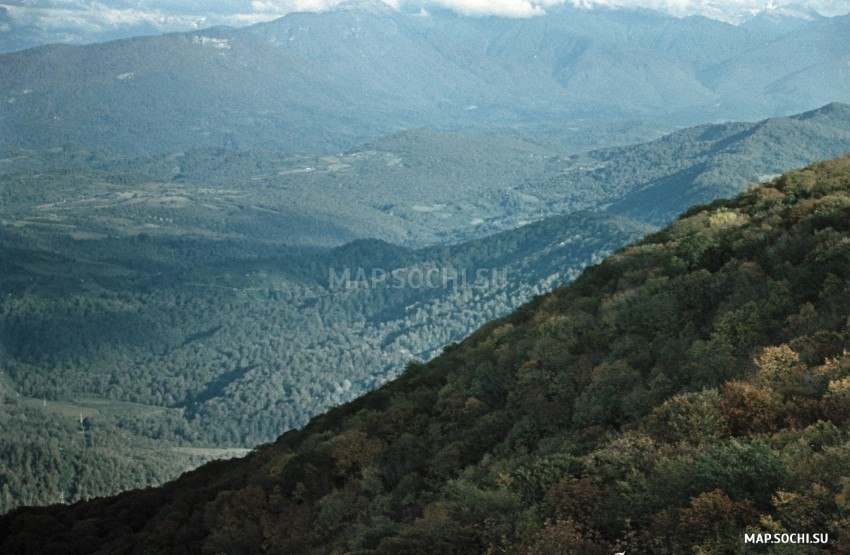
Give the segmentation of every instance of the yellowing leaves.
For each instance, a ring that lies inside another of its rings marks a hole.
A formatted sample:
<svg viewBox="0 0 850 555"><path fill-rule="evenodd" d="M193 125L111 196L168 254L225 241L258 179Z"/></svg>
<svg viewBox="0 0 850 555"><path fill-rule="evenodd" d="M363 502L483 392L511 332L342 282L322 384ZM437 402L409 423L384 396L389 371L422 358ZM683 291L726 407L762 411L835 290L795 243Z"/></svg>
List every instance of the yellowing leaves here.
<svg viewBox="0 0 850 555"><path fill-rule="evenodd" d="M708 219L709 227L712 228L720 228L735 227L743 225L746 223L748 219L745 215L723 208L709 215Z"/></svg>

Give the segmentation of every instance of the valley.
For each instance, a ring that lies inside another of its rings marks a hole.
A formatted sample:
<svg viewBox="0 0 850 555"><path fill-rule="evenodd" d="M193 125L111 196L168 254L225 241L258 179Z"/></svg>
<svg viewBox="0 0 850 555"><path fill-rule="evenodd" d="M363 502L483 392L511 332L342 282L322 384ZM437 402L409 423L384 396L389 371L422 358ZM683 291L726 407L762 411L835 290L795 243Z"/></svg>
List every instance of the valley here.
<svg viewBox="0 0 850 555"><path fill-rule="evenodd" d="M20 509L0 517L0 547L6 552L104 551L118 554L143 549L158 552L496 552L659 553L769 551L772 542L793 537L793 550L814 553L847 551L850 366L848 359L850 159L845 156L793 171L727 200L692 208L673 223L616 252L575 279L486 324L427 363L411 362L397 378L318 416L241 458L210 463L162 486L76 504ZM104 464L98 472L110 477L127 469ZM79 463L86 469L93 463L90 451Z"/></svg>
<svg viewBox="0 0 850 555"><path fill-rule="evenodd" d="M850 107L834 104L803 115L750 124L719 124L683 130L649 143L567 155L523 140L406 131L337 155L308 156L209 149L136 159L86 151L25 152L3 163L2 265L4 270L2 326L4 419L8 424L25 415L27 420L2 437L7 481L4 511L25 499L38 503L79 498L166 480L210 456L263 444L333 406L357 397L394 378L410 360L428 360L484 323L573 278L608 254L656 229L691 204L735 193L762 176L809 160L850 150ZM97 453L111 464L127 467L126 478L100 482L72 472L47 488L28 486L22 460L10 455L35 426L44 429L66 456L54 452L38 457L46 471ZM92 438L109 438L93 444L80 441L80 415L88 419ZM159 453L177 448L166 464Z"/></svg>
<svg viewBox="0 0 850 555"><path fill-rule="evenodd" d="M81 45L49 44L14 50L44 29L16 27L20 11L1 7L0 53L0 552L168 551L205 552L555 552L732 552L744 530L829 531L839 552L848 544L847 410L847 157L850 145L850 17L773 7L736 23L638 8L546 3L544 17L471 16L442 4L398 5L352 1L238 28L215 27Z"/></svg>

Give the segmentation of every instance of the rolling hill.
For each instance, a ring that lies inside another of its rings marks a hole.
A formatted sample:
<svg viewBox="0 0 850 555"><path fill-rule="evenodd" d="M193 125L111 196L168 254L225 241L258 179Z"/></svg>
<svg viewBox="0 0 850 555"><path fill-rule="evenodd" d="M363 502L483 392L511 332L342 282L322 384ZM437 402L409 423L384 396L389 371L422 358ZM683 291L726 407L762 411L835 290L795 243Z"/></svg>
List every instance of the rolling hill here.
<svg viewBox="0 0 850 555"><path fill-rule="evenodd" d="M540 219L581 210L607 210L661 226L693 204L735 195L752 183L808 163L850 152L850 106L833 103L802 114L750 123L742 122L703 125L674 132L648 142L571 154L536 141L496 136L475 136L429 130L402 131L333 155L295 155L258 150L200 149L139 158L76 147L33 152L24 150L0 160L0 178L8 185L6 215L41 217L48 203L59 221L91 232L118 235L159 232L205 234L210 232L249 239L262 235L281 244L333 247L358 238L374 238L414 248L435 244L456 243L511 229ZM99 203L98 214L126 225L101 225L78 210L80 199ZM19 202L13 197L19 189L42 197ZM63 189L38 184L47 179L64 181ZM116 185L98 190L96 183L113 181ZM137 197L115 199L118 190Z"/></svg>

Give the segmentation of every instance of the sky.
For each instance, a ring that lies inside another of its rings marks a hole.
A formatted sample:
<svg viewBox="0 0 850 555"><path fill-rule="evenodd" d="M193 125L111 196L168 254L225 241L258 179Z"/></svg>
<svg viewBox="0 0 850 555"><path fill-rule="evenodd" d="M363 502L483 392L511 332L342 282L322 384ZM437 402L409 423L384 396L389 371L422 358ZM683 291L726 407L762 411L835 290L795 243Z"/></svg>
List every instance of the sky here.
<svg viewBox="0 0 850 555"><path fill-rule="evenodd" d="M138 34L189 30L221 25L238 27L274 19L293 11L320 11L333 8L340 4L363 0L93 0L0 0L0 43L24 31L44 42L85 43ZM494 15L509 17L525 17L542 16L554 6L565 3L588 8L611 6L655 8L677 16L699 14L735 23L754 11L785 8L793 4L814 10L824 15L850 14L850 0L529 0L383 0L396 9L419 11L438 7L451 9L462 14L475 16Z"/></svg>

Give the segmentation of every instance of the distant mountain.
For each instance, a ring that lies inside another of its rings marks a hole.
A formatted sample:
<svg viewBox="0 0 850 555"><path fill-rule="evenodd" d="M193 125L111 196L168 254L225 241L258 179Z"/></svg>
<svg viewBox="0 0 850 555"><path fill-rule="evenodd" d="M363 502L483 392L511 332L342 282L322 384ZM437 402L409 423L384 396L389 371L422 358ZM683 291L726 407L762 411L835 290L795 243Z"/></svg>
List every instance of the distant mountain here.
<svg viewBox="0 0 850 555"><path fill-rule="evenodd" d="M757 11L748 15L739 25L778 36L794 30L809 22L821 19L825 15L803 6L786 5L781 7ZM842 14L827 14L833 16Z"/></svg>
<svg viewBox="0 0 850 555"><path fill-rule="evenodd" d="M63 22L58 24L53 21L45 21L51 17L44 13L51 9L46 5L14 6L15 13L10 13L9 8L0 5L0 53L7 53L54 43L71 44L85 44L130 38L145 35L157 35L163 33L168 28L158 28L155 21L151 20L129 23L113 20L109 22L109 14L104 16L105 26L91 20L91 12L73 14L74 7L67 4L56 10L66 16ZM33 16L24 12L30 7L37 15ZM188 21L184 28L191 28ZM115 11L111 15L115 18Z"/></svg>
<svg viewBox="0 0 850 555"><path fill-rule="evenodd" d="M744 54L735 55L717 66L702 73L704 82L723 98L722 102L734 102L739 114L746 113L760 105L770 104L781 113L787 108L798 104L799 99L808 97L817 90L817 94L829 97L845 87L850 74L848 70L850 46L850 35L846 34L850 20L850 14L839 17L816 20L790 34L771 40ZM764 95L761 99L741 93L751 87L755 87ZM835 76L835 80L820 81L823 75ZM835 100L845 101L839 97L831 97ZM784 68L777 73L776 67Z"/></svg>
<svg viewBox="0 0 850 555"><path fill-rule="evenodd" d="M0 56L0 98L4 98L0 148L6 152L67 146L106 149L123 154L154 154L208 146L290 152L337 152L397 131L424 126L445 130L506 133L574 145L575 138L612 121L648 121L668 127L720 119L755 119L798 112L833 101L850 102L847 67L850 16L817 19L783 31L725 24L704 18L673 18L650 11L558 8L545 17L522 20L462 17L438 10L424 17L388 9L347 8L316 14L294 13L275 21L238 30L218 29L118 41L81 47L53 45Z"/></svg>
<svg viewBox="0 0 850 555"><path fill-rule="evenodd" d="M558 191L574 202L581 197L586 186L595 189L593 196L600 205L610 202L608 209L616 213L627 214L661 226L691 205L734 196L750 184L760 182L789 169L820 159L830 158L850 151L850 105L833 103L815 110L785 118L773 118L754 123L733 123L706 125L682 130L644 144L596 151L570 158L561 173L550 172L541 184L528 185L546 191Z"/></svg>
<svg viewBox="0 0 850 555"><path fill-rule="evenodd" d="M372 553L475 552L665 553L749 551L805 531L808 551L847 552L847 467L850 461L850 380L848 318L850 159L845 157L787 174L730 200L693 210L663 230L611 256L569 285L536 299L508 317L492 321L427 364L411 364L397 380L325 414L241 459L208 465L164 486L71 506L20 510L0 518L0 546L7 553L65 552L368 552Z"/></svg>
<svg viewBox="0 0 850 555"><path fill-rule="evenodd" d="M374 238L410 247L455 243L511 229L532 221L582 210L607 210L661 226L693 204L735 195L751 184L801 165L850 152L850 106L836 103L799 115L750 123L711 124L685 129L649 142L570 155L541 142L494 136L476 136L428 130L398 132L335 155L288 155L271 152L203 149L135 159L72 147L48 152L19 151L17 155L0 161L0 172L10 184L20 179L31 182L30 174L60 173L51 179L93 181L101 180L142 184L151 180L158 185L136 190L137 199L110 200L111 190L81 189L103 201L100 217L110 214L113 222L124 222L124 229L100 219L82 221L73 204L56 204L57 215L97 232L122 236L139 232L152 221L125 220L130 206L137 206L140 214L169 220L169 226L185 233L251 238L264 236L282 244L332 247L360 238ZM9 201L7 213L38 215L36 207ZM186 206L154 199L153 195L165 191L190 200ZM43 202L56 200L51 189L46 188Z"/></svg>
<svg viewBox="0 0 850 555"><path fill-rule="evenodd" d="M5 53L50 43L87 44L147 35L193 30L206 26L242 26L247 21L269 20L290 10L310 9L323 11L337 2L316 2L309 6L260 3L205 6L180 5L152 2L129 2L119 6L103 6L79 0L66 2L59 6L19 3L14 6L0 7L0 52ZM802 23L826 16L842 15L848 10L839 3L824 3L816 1L777 5L757 2L721 3L657 4L654 9L678 17L703 17L729 23L758 27L773 34L790 30ZM471 10L477 16L510 17L511 8L522 7L522 4L478 4ZM348 0L348 5L341 5L338 9L386 9L385 3ZM392 2L399 10L422 15L422 2ZM557 4L543 8L548 3L530 2L527 6L536 5L538 17L558 11ZM591 2L582 3L582 9L616 9L612 2ZM449 7L462 14L471 11L462 3L447 3ZM443 9L430 4L425 2L428 11Z"/></svg>

